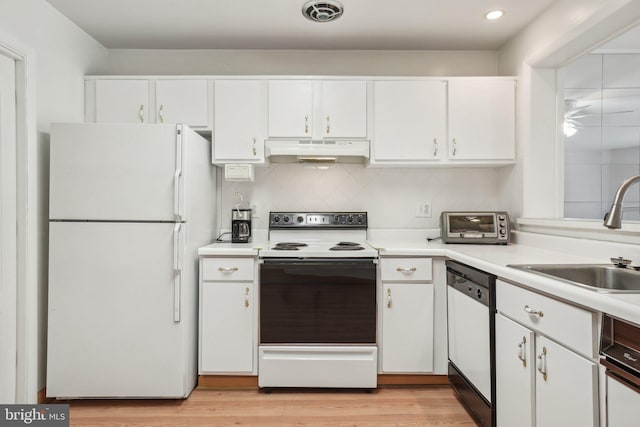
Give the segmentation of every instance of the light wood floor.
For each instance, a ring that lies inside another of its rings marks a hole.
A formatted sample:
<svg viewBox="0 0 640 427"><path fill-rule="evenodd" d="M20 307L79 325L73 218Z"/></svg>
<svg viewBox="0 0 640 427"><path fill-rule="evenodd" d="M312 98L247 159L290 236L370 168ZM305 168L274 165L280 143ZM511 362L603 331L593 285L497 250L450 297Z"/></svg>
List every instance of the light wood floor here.
<svg viewBox="0 0 640 427"><path fill-rule="evenodd" d="M420 388L383 388L371 393L356 391L288 391L278 390L268 395L255 390L220 390L197 388L186 401L141 400L135 401L70 401L70 426L152 426L156 427L201 426L275 426L279 427L294 426L463 426L476 427L475 423L462 406L449 386L427 386Z"/></svg>

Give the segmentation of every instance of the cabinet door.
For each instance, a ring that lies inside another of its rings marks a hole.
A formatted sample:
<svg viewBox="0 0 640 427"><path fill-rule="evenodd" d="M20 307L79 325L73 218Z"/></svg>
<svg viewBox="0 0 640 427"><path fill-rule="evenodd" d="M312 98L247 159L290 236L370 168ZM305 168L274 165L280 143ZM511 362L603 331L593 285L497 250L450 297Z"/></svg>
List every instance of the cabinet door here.
<svg viewBox="0 0 640 427"><path fill-rule="evenodd" d="M433 372L433 338L434 308L433 303L434 293L433 284L421 283L411 284L384 284L382 306L382 371L388 373L393 372L412 373Z"/></svg>
<svg viewBox="0 0 640 427"><path fill-rule="evenodd" d="M188 80L156 80L156 123L183 123L193 127L208 127L209 120L207 81L203 79L192 79Z"/></svg>
<svg viewBox="0 0 640 427"><path fill-rule="evenodd" d="M449 158L453 160L510 160L515 158L515 82L511 80L488 80L473 78L475 79L457 79L449 81Z"/></svg>
<svg viewBox="0 0 640 427"><path fill-rule="evenodd" d="M534 347L534 332L497 313L496 318L496 412L497 426L511 426L534 427L534 374L535 370Z"/></svg>
<svg viewBox="0 0 640 427"><path fill-rule="evenodd" d="M214 163L237 162L264 162L264 139L266 139L267 115L267 82L256 80L216 80L214 94L214 106L213 159Z"/></svg>
<svg viewBox="0 0 640 427"><path fill-rule="evenodd" d="M598 413L597 368L596 364L541 336L536 336L536 417L538 426L577 426L586 427L598 425L599 418Z"/></svg>
<svg viewBox="0 0 640 427"><path fill-rule="evenodd" d="M222 372L251 373L253 369L254 345L253 322L253 283L215 282L203 282L201 291L200 368L200 373L217 373Z"/></svg>
<svg viewBox="0 0 640 427"><path fill-rule="evenodd" d="M367 90L365 81L322 81L321 90L320 124L322 137L327 139L336 138L366 138L367 126L367 107L366 98Z"/></svg>
<svg viewBox="0 0 640 427"><path fill-rule="evenodd" d="M270 137L290 137L311 138L312 132L312 110L313 100L312 96L313 88L312 82L307 80L271 80L268 84L268 112L269 116L268 123L269 128L268 132Z"/></svg>
<svg viewBox="0 0 640 427"><path fill-rule="evenodd" d="M117 79L112 80L96 80L96 122L119 123L149 123L150 118L149 111L150 100L149 81L145 79Z"/></svg>
<svg viewBox="0 0 640 427"><path fill-rule="evenodd" d="M446 132L446 83L438 81L375 81L374 86L374 132L372 144L373 161L406 161L417 162L438 160L445 144Z"/></svg>

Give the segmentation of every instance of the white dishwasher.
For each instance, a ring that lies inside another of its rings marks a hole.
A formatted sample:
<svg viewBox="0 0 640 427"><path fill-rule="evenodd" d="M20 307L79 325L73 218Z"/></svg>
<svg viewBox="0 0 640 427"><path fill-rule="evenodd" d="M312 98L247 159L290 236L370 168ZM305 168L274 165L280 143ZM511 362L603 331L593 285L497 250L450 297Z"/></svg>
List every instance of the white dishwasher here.
<svg viewBox="0 0 640 427"><path fill-rule="evenodd" d="M454 261L447 261L448 341L449 363L448 374L450 382L465 405L476 417L484 427L495 427L495 285L496 277L487 273Z"/></svg>
<svg viewBox="0 0 640 427"><path fill-rule="evenodd" d="M606 366L607 427L637 427L640 417L640 326L630 324L611 317L603 314L601 342L600 344L601 364Z"/></svg>

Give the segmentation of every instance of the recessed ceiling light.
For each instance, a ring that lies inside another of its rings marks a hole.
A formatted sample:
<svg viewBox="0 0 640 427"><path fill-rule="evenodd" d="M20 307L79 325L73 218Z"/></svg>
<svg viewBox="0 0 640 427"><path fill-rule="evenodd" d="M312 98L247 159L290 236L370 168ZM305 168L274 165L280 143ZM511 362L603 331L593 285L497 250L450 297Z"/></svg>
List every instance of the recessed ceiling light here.
<svg viewBox="0 0 640 427"><path fill-rule="evenodd" d="M485 15L485 19L490 20L496 20L504 16L505 12L502 10L494 10L487 12Z"/></svg>

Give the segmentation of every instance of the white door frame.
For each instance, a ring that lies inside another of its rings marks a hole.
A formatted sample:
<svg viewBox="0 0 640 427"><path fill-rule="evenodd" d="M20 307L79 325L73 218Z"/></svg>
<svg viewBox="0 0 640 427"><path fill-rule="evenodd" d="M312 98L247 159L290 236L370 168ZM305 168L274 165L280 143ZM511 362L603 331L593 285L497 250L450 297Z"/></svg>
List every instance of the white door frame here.
<svg viewBox="0 0 640 427"><path fill-rule="evenodd" d="M37 178L38 174L36 130L35 74L34 53L13 41L0 40L0 54L15 60L16 86L16 202L17 227L16 231L17 241L16 245L17 267L17 358L16 403L38 403L39 358L44 358L44 351L39 356L39 311L43 310L41 316L46 316L46 306L38 299L38 255Z"/></svg>

